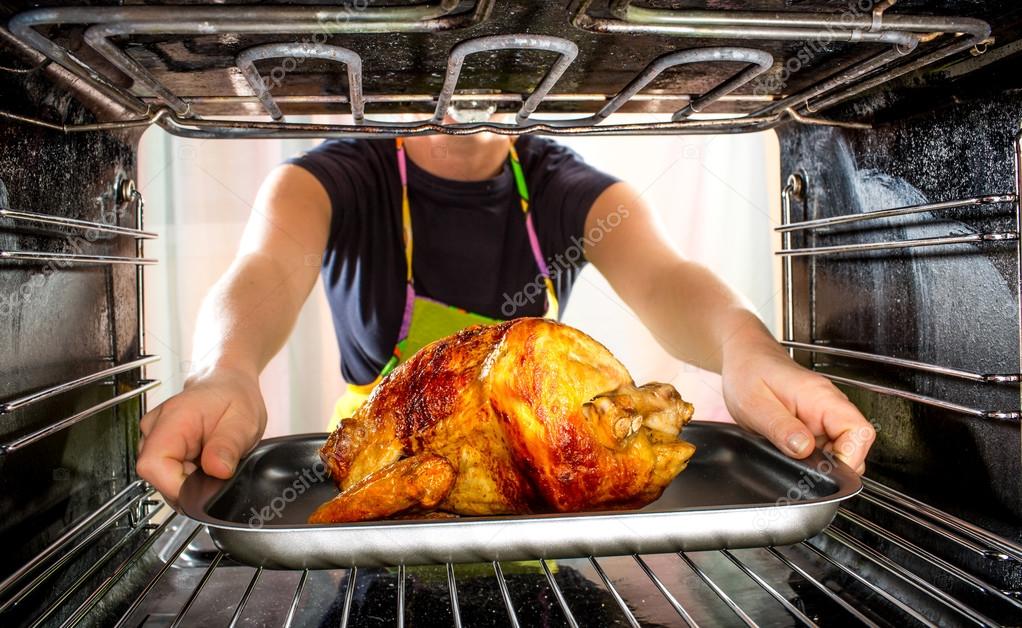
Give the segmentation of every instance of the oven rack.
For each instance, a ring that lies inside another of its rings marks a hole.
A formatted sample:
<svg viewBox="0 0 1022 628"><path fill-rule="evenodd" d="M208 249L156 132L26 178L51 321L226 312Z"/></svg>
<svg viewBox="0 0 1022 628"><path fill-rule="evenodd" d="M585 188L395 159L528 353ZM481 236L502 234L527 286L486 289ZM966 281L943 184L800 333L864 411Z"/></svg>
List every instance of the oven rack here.
<svg viewBox="0 0 1022 628"><path fill-rule="evenodd" d="M0 208L0 219L6 219L17 222L25 222L55 226L95 233L102 233L127 236L139 239L153 239L159 236L154 232L99 222L75 219L49 214L25 211L20 211L8 208Z"/></svg>
<svg viewBox="0 0 1022 628"><path fill-rule="evenodd" d="M109 410L125 402L139 397L161 385L161 380L140 379L126 390L110 398L64 418L55 421L20 436L14 437L0 444L0 457L16 451L81 422L104 411Z"/></svg>
<svg viewBox="0 0 1022 628"><path fill-rule="evenodd" d="M1022 377L1021 373L985 373L834 346L824 340L814 339L810 342L796 341L793 326L793 293L792 258L805 257L812 259L842 254L962 245L993 245L1013 242L1018 252L1019 266L1022 273L1022 247L1019 242L1022 229L1022 192L985 195L940 202L877 210L802 221L792 221L792 201L797 198L804 199L806 182L800 174L793 174L788 178L781 195L782 224L774 229L781 237L781 248L775 254L782 258L782 287L786 303L783 344L792 356L797 352L833 356L903 368L912 371L948 377L984 385L1019 387ZM1014 208L1014 230L939 237L796 248L792 246L792 233L824 231L836 226L855 225L897 216L908 216L954 209L969 208L991 213L1001 211L1006 204ZM960 404L857 378L816 370L819 374L836 383L986 420L1018 422L1022 419L1020 410L981 408ZM1017 190L1022 191L1022 131L1014 139L1016 180Z"/></svg>
<svg viewBox="0 0 1022 628"><path fill-rule="evenodd" d="M110 223L75 219L45 213L17 210L10 208L0 208L0 219L5 219L17 224L40 225L66 228L72 231L84 231L87 237L103 234L133 238L139 241L159 237L156 233L138 228L125 227ZM72 253L49 252L29 250L0 250L0 261L51 262L62 265L79 264L89 264L112 265L118 264L133 265L151 265L157 263L155 259L143 257L139 247L139 254L133 257L87 254L78 252ZM136 210L141 214L143 206L141 196L131 188L125 201L136 203Z"/></svg>
<svg viewBox="0 0 1022 628"><path fill-rule="evenodd" d="M101 255L15 250L0 250L0 261L51 262L68 265L73 264L89 264L112 265L116 264L133 265L152 265L157 263L157 259L149 258Z"/></svg>
<svg viewBox="0 0 1022 628"><path fill-rule="evenodd" d="M109 367L69 381L56 384L29 394L24 395L0 404L0 415L26 408L34 404L54 396L103 380L110 380L106 383L113 383L112 376L142 367L159 360L159 356L148 355L131 361Z"/></svg>
<svg viewBox="0 0 1022 628"><path fill-rule="evenodd" d="M478 0L467 8L452 0L433 4L368 8L362 12L341 8L286 6L236 7L156 6L41 8L18 14L9 21L10 38L67 69L107 100L126 111L126 119L82 126L80 130L157 125L176 135L203 138L304 138L477 133L575 135L736 133L765 130L790 121L813 124L843 124L811 117L874 87L970 49L979 54L991 31L987 22L970 18L892 14L885 11L893 2L878 2L869 14L827 13L788 13L715 10L672 10L641 8L622 0L610 1L611 18L593 17L591 0L565 5L565 18L580 34L655 35L704 41L742 42L837 41L853 45L889 46L887 50L845 67L836 67L826 79L795 93L765 94L765 105L752 113L719 119L689 119L690 115L733 96L732 92L761 74L784 65L767 51L726 46L715 48L678 48L653 60L616 94L550 93L562 72L571 65L578 48L572 40L548 35L502 34L466 39L454 46L447 60L445 80L440 94L363 93L362 72L371 72L356 50L305 40L274 43L244 50L235 58L235 68L247 79L252 95L224 94L211 97L226 102L261 103L272 121L203 118L194 114L193 105L210 96L190 98L174 94L151 71L112 41L116 37L270 34L274 35L424 33L452 33L487 22L496 9L494 0ZM449 103L463 95L455 93L458 75L467 55L498 50L547 50L562 54L531 93L525 96L503 88L496 94L468 94L471 100L521 104L514 123L443 124ZM253 64L258 59L321 58L346 66L350 91L346 97L288 96L286 103L347 104L354 115L354 124L290 123ZM664 69L683 63L718 63L722 61L747 61L747 68L702 94L641 94L643 88ZM38 30L55 24L85 27L85 41L102 59L128 76L145 94L115 85L84 59ZM688 103L668 120L611 125L599 124L610 114L634 100L658 98ZM366 119L363 113L366 103L436 104L431 117L410 123ZM535 120L530 116L544 103L556 102L580 114L599 106L598 114L568 119ZM30 122L35 120L7 112L5 118ZM79 130L77 126L49 125L68 131Z"/></svg>
<svg viewBox="0 0 1022 628"><path fill-rule="evenodd" d="M538 561L522 579L520 562L470 567L446 564L430 587L444 594L453 627L470 624L458 596L478 581L489 582L488 600L507 616L507 625L522 626L531 609L521 595L522 583L543 590L559 625L586 626L582 609L590 602L566 580L565 567L587 573L591 586L585 593L612 607L620 625L642 626L651 604L691 626L710 623L703 616L726 623L752 626L781 624L810 626L832 621L877 626L902 618L910 625L1003 625L1022 610L1019 591L1003 589L995 580L998 562L1022 563L1022 548L1016 544L868 479L864 495L839 511L837 522L817 538L792 546L626 557L586 557L569 561ZM18 618L20 624L74 626L100 619L109 624L140 625L146 616L165 619L171 625L243 625L250 603L270 596L277 605L280 626L303 625L302 614L323 614L332 604L338 607L335 619L340 626L358 625L356 592L383 582L392 605L385 620L399 627L411 622L410 612L424 612L414 599L422 593L421 568L396 565L392 568L286 572L239 567L220 551L201 549L210 544L204 528L171 511L146 483L137 480L0 584L0 617ZM978 554L989 569L985 574L968 570L909 540L929 534ZM880 546L865 539L884 541L970 591L975 599L962 600L941 577L925 578L895 561ZM107 551L60 591L46 589L92 545ZM128 575L142 586L138 595L122 601L114 616L96 616L109 609L99 603ZM863 501L880 506L912 526L908 532L898 532L858 511ZM169 597L178 601L171 615L148 605ZM866 560L853 569L840 556L851 551ZM47 602L26 613L31 596L43 593ZM858 597L857 607L847 601L855 589L868 591L873 597ZM323 593L324 580L341 585ZM87 582L100 583L94 591L84 590ZM209 556L197 565L192 556ZM230 584L230 597L220 586Z"/></svg>
<svg viewBox="0 0 1022 628"><path fill-rule="evenodd" d="M131 179L117 179L112 188L119 203L133 205L136 227L125 227L113 223L85 220L38 212L0 208L0 220L6 219L14 223L15 231L26 226L60 227L73 232L84 231L88 242L99 234L135 239L135 255L130 257L80 253L63 253L32 250L0 250L0 262L39 264L45 262L48 269L55 272L73 265L135 266L135 290L138 301L137 320L139 339L135 358L72 379L47 386L0 402L0 416L24 410L38 403L89 385L101 384L115 388L113 396L63 418L47 420L42 426L22 434L8 436L0 445L0 464L7 455L69 428L91 417L115 408L128 401L139 399L141 407L145 408L145 394L161 385L161 381L145 378L145 367L159 360L159 356L146 354L144 339L144 313L143 304L144 282L143 267L158 263L155 259L144 257L144 241L158 237L156 233L142 229L144 202ZM133 370L139 374L128 382L118 380ZM69 245L78 243L59 232ZM107 357L109 361L116 362L116 357Z"/></svg>
<svg viewBox="0 0 1022 628"><path fill-rule="evenodd" d="M776 232L783 233L787 239L792 232L821 229L833 226L871 221L886 218L968 207L977 207L983 209L994 209L1001 204L1018 202L1018 196L1012 193L968 198L951 201L872 211L855 214L791 223L775 228ZM776 254L785 257L816 256L890 249L940 246L992 242L1018 242L1020 231L1016 230L905 240L796 248L787 245ZM785 194L791 196L791 186L785 188ZM790 198L784 202L790 204Z"/></svg>

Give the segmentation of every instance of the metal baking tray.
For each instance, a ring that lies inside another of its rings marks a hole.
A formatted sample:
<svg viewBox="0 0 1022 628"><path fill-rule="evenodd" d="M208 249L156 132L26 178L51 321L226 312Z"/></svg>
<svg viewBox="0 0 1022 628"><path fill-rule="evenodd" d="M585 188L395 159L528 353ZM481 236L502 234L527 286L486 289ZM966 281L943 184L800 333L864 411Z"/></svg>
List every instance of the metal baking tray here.
<svg viewBox="0 0 1022 628"><path fill-rule="evenodd" d="M327 434L308 434L264 440L243 460L233 478L223 481L196 471L185 480L178 505L184 514L208 526L215 544L240 562L284 569L517 560L704 550L792 544L818 534L832 521L841 502L862 490L859 477L848 467L817 452L803 461L792 460L775 449L768 441L727 423L693 422L684 428L683 437L698 448L687 469L672 482L659 500L639 510L421 520L393 520L312 526L305 521L316 506L338 494L334 483L324 473L318 454Z"/></svg>

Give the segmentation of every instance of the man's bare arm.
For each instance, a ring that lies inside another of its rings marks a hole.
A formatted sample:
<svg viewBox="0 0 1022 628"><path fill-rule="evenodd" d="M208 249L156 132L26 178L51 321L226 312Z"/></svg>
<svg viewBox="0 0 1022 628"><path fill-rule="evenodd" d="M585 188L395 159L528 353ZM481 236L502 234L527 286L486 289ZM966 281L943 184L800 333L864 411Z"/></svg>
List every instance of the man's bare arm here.
<svg viewBox="0 0 1022 628"><path fill-rule="evenodd" d="M860 473L864 471L865 457L875 437L874 428L830 381L795 364L756 316L730 288L705 267L684 258L668 240L650 208L630 186L621 182L608 188L594 204L587 218L586 233L598 230L603 234L586 245L586 254L669 353L682 360L722 374L725 400L733 417L740 424L769 438L779 449L799 459L809 455L817 445L833 452Z"/></svg>
<svg viewBox="0 0 1022 628"><path fill-rule="evenodd" d="M315 284L329 232L331 209L326 191L310 173L296 166L282 166L273 171L262 184L238 253L229 269L217 282L204 299L197 322L190 373L182 391L145 415L141 425L143 435L137 467L138 472L170 500L176 499L184 477L198 466L214 477L229 478L241 456L257 442L265 428L266 416L257 376L287 340L305 300Z"/></svg>

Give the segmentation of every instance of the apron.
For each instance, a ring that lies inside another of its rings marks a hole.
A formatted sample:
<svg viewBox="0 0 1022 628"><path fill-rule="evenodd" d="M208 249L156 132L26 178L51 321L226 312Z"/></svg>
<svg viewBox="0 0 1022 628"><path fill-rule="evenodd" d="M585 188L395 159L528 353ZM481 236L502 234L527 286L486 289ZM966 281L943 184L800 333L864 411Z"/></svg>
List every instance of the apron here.
<svg viewBox="0 0 1022 628"><path fill-rule="evenodd" d="M341 421L352 416L377 386L394 368L427 344L473 325L498 323L502 320L467 311L417 294L414 287L412 263L413 241L408 188L406 155L401 137L396 142L397 160L402 188L402 229L406 266L406 301L397 343L390 358L374 381L365 385L348 384L347 389L335 406L329 429L334 431ZM546 318L558 319L559 306L550 274L540 247L529 209L529 196L524 176L513 141L509 141L509 160L521 202L521 208L531 250L546 287Z"/></svg>

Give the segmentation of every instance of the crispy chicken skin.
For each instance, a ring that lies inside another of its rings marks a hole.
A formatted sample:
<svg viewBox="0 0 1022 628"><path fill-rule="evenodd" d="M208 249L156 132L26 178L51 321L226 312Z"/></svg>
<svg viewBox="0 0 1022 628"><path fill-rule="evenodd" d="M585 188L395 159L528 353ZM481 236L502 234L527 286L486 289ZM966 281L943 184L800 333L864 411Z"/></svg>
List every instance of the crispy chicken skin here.
<svg viewBox="0 0 1022 628"><path fill-rule="evenodd" d="M320 453L341 494L315 511L311 523L349 522L435 511L465 515L521 514L638 507L655 500L692 457L695 447L677 437L694 410L671 385L652 383L636 388L625 368L606 348L576 329L544 319L524 318L493 325L472 327L426 346L387 376L357 413L332 433Z"/></svg>
<svg viewBox="0 0 1022 628"><path fill-rule="evenodd" d="M455 478L455 470L443 457L432 454L419 454L382 468L359 481L334 499L321 505L309 518L309 523L327 523L341 521L358 521L384 518L399 514L433 509L449 493Z"/></svg>

